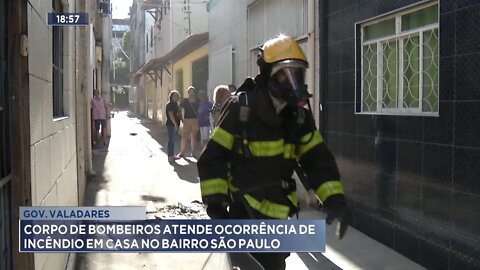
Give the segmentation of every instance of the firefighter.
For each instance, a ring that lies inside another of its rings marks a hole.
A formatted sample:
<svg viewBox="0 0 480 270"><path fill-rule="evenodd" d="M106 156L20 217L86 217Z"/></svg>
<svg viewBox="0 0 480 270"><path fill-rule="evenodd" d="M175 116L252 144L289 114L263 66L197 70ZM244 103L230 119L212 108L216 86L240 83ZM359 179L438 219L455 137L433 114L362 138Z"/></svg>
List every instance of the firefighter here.
<svg viewBox="0 0 480 270"><path fill-rule="evenodd" d="M327 215L326 221L329 225L334 219L338 219L342 228L336 236L341 238L346 228L346 210L344 193L336 163L315 125L313 116L308 103L309 95L304 82L305 71L308 65L305 55L295 40L288 36L283 35L266 42L260 50L258 62L260 72L254 81L248 80L237 90L237 94L229 98L223 106L218 125L214 131L211 139L204 149L197 163L203 202L207 205L207 213L213 219L286 219L297 211L298 204L295 183L291 176L297 167L297 174L305 174L303 184L315 194L321 202ZM284 269L288 253L252 253L265 269Z"/></svg>

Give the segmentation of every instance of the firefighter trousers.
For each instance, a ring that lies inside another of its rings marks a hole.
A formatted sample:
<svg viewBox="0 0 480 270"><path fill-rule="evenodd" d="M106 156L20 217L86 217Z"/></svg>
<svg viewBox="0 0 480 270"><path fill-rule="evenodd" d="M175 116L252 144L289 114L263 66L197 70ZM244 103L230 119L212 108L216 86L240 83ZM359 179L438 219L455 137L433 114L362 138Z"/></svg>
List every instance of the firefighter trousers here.
<svg viewBox="0 0 480 270"><path fill-rule="evenodd" d="M250 253L263 267L266 270L284 270L286 267L285 259L291 254L289 253ZM260 219L270 219L267 217L263 216L257 212L258 213L253 213L253 209L247 209L243 203L239 202L234 202L230 205L229 212L229 217L232 219L253 219L251 218Z"/></svg>

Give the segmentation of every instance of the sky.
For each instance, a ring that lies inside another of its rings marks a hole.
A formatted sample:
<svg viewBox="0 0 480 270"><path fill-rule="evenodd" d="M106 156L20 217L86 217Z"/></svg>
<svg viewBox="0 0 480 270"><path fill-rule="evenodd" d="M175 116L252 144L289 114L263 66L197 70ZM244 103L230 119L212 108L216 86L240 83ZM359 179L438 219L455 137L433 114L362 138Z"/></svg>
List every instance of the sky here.
<svg viewBox="0 0 480 270"><path fill-rule="evenodd" d="M112 6L112 18L119 19L125 18L129 17L128 12L129 14L129 7L131 6L132 2L132 0L111 0Z"/></svg>

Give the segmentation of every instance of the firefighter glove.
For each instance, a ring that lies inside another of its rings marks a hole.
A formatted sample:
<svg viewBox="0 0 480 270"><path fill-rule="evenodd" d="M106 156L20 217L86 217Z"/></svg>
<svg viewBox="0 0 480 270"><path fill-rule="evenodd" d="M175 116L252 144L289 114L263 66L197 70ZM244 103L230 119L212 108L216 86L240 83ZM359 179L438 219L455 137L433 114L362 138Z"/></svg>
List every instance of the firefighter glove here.
<svg viewBox="0 0 480 270"><path fill-rule="evenodd" d="M330 200L330 197L326 202L323 208L327 215L326 222L329 226L335 220L337 220L336 229L336 237L341 240L344 236L348 227L348 211L345 202L342 200Z"/></svg>

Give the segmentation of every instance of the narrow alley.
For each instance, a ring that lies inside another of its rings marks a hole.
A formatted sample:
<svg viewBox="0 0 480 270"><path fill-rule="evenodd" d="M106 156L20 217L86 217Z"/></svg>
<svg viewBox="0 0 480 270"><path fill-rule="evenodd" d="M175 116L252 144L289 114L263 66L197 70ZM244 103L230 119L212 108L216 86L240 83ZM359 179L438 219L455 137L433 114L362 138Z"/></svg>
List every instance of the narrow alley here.
<svg viewBox="0 0 480 270"><path fill-rule="evenodd" d="M85 205L92 206L146 206L151 218L188 218L189 210L185 210L193 201L201 199L194 158L179 160L176 166L172 166L167 162L165 129L149 120L136 118L125 111L116 113L112 121L112 135L108 146L98 145L93 151L93 158L95 175L88 179ZM127 253L123 254L101 253L79 254L77 269L93 270L108 269L198 269L207 258L208 254L197 253L188 255L167 253ZM205 218L204 211L198 207L193 211L198 211L193 218ZM182 211L175 211L178 207ZM161 211L166 209L171 211Z"/></svg>

